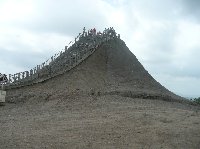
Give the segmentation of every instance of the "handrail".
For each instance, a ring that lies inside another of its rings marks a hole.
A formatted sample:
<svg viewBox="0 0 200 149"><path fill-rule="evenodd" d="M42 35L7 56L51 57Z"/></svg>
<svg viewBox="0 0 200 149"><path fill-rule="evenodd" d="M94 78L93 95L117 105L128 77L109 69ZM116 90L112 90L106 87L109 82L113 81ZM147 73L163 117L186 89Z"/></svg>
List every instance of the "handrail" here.
<svg viewBox="0 0 200 149"><path fill-rule="evenodd" d="M89 30L86 32L84 26L83 31L83 32L78 35L75 39L74 41L70 41L68 45L69 46L65 46L65 49L60 51L46 61L39 65L38 65L32 69L31 70L8 75L8 81L5 86L22 85L28 85L28 84L40 82L65 72L65 71L69 71L80 63L93 53L101 44L115 38L120 38L120 36L118 33L118 37L113 27L106 29L101 33L102 32L96 32L96 28Z"/></svg>

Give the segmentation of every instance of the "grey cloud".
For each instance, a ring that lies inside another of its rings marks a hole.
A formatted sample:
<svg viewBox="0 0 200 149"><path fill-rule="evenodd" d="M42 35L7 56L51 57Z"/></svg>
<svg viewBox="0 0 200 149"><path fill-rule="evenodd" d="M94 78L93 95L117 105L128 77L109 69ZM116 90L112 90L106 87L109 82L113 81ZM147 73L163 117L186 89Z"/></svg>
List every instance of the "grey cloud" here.
<svg viewBox="0 0 200 149"><path fill-rule="evenodd" d="M16 51L8 52L7 50L1 49L1 53L2 52L0 57L1 61L3 61L5 63L9 64L13 64L17 67L21 67L25 69L25 68L30 67L30 68L35 66L37 63L41 61L41 63L44 57L44 54L33 52L35 51Z"/></svg>
<svg viewBox="0 0 200 149"><path fill-rule="evenodd" d="M73 36L77 35L77 31L80 31L84 26L87 28L95 27L96 26L102 28L106 25L106 21L105 16L101 7L97 5L94 1L88 1L90 0L82 1L78 0L70 1L61 0L57 1L49 0L48 1L44 0L45 1L38 1L35 6L37 10L28 20L23 20L19 21L17 25L20 27L29 29L30 30L37 32L54 32L62 34L65 34Z"/></svg>
<svg viewBox="0 0 200 149"><path fill-rule="evenodd" d="M137 1L139 0L134 0L128 1L130 0L116 1L112 1L104 0L107 2L116 7L128 6L126 7L129 8L130 8L138 12L144 16L148 17L148 19L157 19L159 18L161 20L170 20L170 21L179 19L181 17L189 17L189 18L193 17L198 20L200 20L200 1L198 0L175 0L177 1L171 0L167 0L163 1L157 0L150 0L152 1L143 0Z"/></svg>
<svg viewBox="0 0 200 149"><path fill-rule="evenodd" d="M138 12L144 16L146 16L147 19L152 20L158 19L161 20L168 20L173 21L171 20L176 20L178 16L178 13L175 13L181 9L181 7L178 2L179 1L169 0L162 1L158 0L153 0L149 1L143 0L137 1L139 0L128 1L131 3L126 5L131 5L132 9L136 10Z"/></svg>
<svg viewBox="0 0 200 149"><path fill-rule="evenodd" d="M198 0L181 0L183 4L183 6L187 9L188 9L189 12L194 13L200 13L200 1Z"/></svg>
<svg viewBox="0 0 200 149"><path fill-rule="evenodd" d="M200 70L196 68L196 65L191 65L191 66L189 65L182 68L182 67L175 66L170 60L168 63L162 63L158 62L154 64L151 64L145 63L146 68L152 73L150 74L167 74L171 76L178 77L185 77L196 78L200 78Z"/></svg>
<svg viewBox="0 0 200 149"><path fill-rule="evenodd" d="M148 35L147 33L146 41L144 41L146 46L145 49L145 53L147 54L148 58L145 62L153 64L158 63L163 63L161 62L170 63L168 62L172 60L172 58L174 50L174 45L175 35L177 31L177 27L172 24L173 25L166 25L166 27L162 28L155 28L157 27L152 28L152 29Z"/></svg>
<svg viewBox="0 0 200 149"><path fill-rule="evenodd" d="M175 93L184 97L191 97L189 98L195 97L199 97L200 93L199 95L200 78L184 77L177 76L165 74L156 74L158 75L154 75L155 79L157 80L163 85L172 91L176 92Z"/></svg>
<svg viewBox="0 0 200 149"><path fill-rule="evenodd" d="M182 12L184 16L192 18L198 21L200 21L200 1L198 0L181 0L182 4Z"/></svg>

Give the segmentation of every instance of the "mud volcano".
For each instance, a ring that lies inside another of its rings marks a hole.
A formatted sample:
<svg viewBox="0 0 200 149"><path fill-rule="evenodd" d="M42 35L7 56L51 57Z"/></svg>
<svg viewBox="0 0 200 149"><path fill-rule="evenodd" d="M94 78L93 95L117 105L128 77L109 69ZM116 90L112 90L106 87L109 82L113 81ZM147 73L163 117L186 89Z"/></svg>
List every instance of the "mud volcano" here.
<svg viewBox="0 0 200 149"><path fill-rule="evenodd" d="M51 57L52 61L48 64L37 65L35 68L28 71L18 73L13 75L9 75L9 82L6 86L7 94L7 102L16 102L21 100L25 100L26 97L34 96L35 97L39 96L45 98L58 94L61 95L62 93L67 94L75 93L78 94L84 94L101 95L110 94L112 95L117 94L128 97L137 98L135 97L144 98L149 98L169 100L175 100L182 99L169 91L154 79L144 68L133 53L129 50L124 41L120 39L120 34L117 35L113 28L110 28L103 31L103 33L98 32L98 33L90 31L86 32L85 31L76 38L74 43L68 48L66 48L64 52L60 52L58 58Z"/></svg>
<svg viewBox="0 0 200 149"><path fill-rule="evenodd" d="M101 33L94 30L87 32L84 29L70 46L64 48L66 49L51 57L50 60L43 63L28 71L17 73L9 76L8 81L5 87L7 92L5 107L0 105L0 148L18 148L22 149L33 148L64 149L68 148L73 149L102 149L106 148L115 149L136 149L140 148L149 149L172 148L191 149L199 149L200 143L200 107L194 105L169 91L156 81L144 68L134 55L116 33L113 28L109 28Z"/></svg>

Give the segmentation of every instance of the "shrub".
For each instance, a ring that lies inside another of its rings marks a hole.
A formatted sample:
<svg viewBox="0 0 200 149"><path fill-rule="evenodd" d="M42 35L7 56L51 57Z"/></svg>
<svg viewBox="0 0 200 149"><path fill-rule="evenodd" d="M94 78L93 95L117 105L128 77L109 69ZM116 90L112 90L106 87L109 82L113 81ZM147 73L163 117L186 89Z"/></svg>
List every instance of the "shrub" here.
<svg viewBox="0 0 200 149"><path fill-rule="evenodd" d="M198 104L200 104L200 97L196 98L194 98L193 101Z"/></svg>

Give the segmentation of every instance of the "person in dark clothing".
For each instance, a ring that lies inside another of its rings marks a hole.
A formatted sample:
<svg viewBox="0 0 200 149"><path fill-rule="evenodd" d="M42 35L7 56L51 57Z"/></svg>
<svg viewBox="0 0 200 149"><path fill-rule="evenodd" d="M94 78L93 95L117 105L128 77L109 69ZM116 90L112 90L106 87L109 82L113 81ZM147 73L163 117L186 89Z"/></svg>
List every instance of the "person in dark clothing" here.
<svg viewBox="0 0 200 149"><path fill-rule="evenodd" d="M93 31L93 35L96 35L96 29L94 27Z"/></svg>
<svg viewBox="0 0 200 149"><path fill-rule="evenodd" d="M7 76L5 74L1 74L0 72L0 82L3 83L8 81Z"/></svg>

